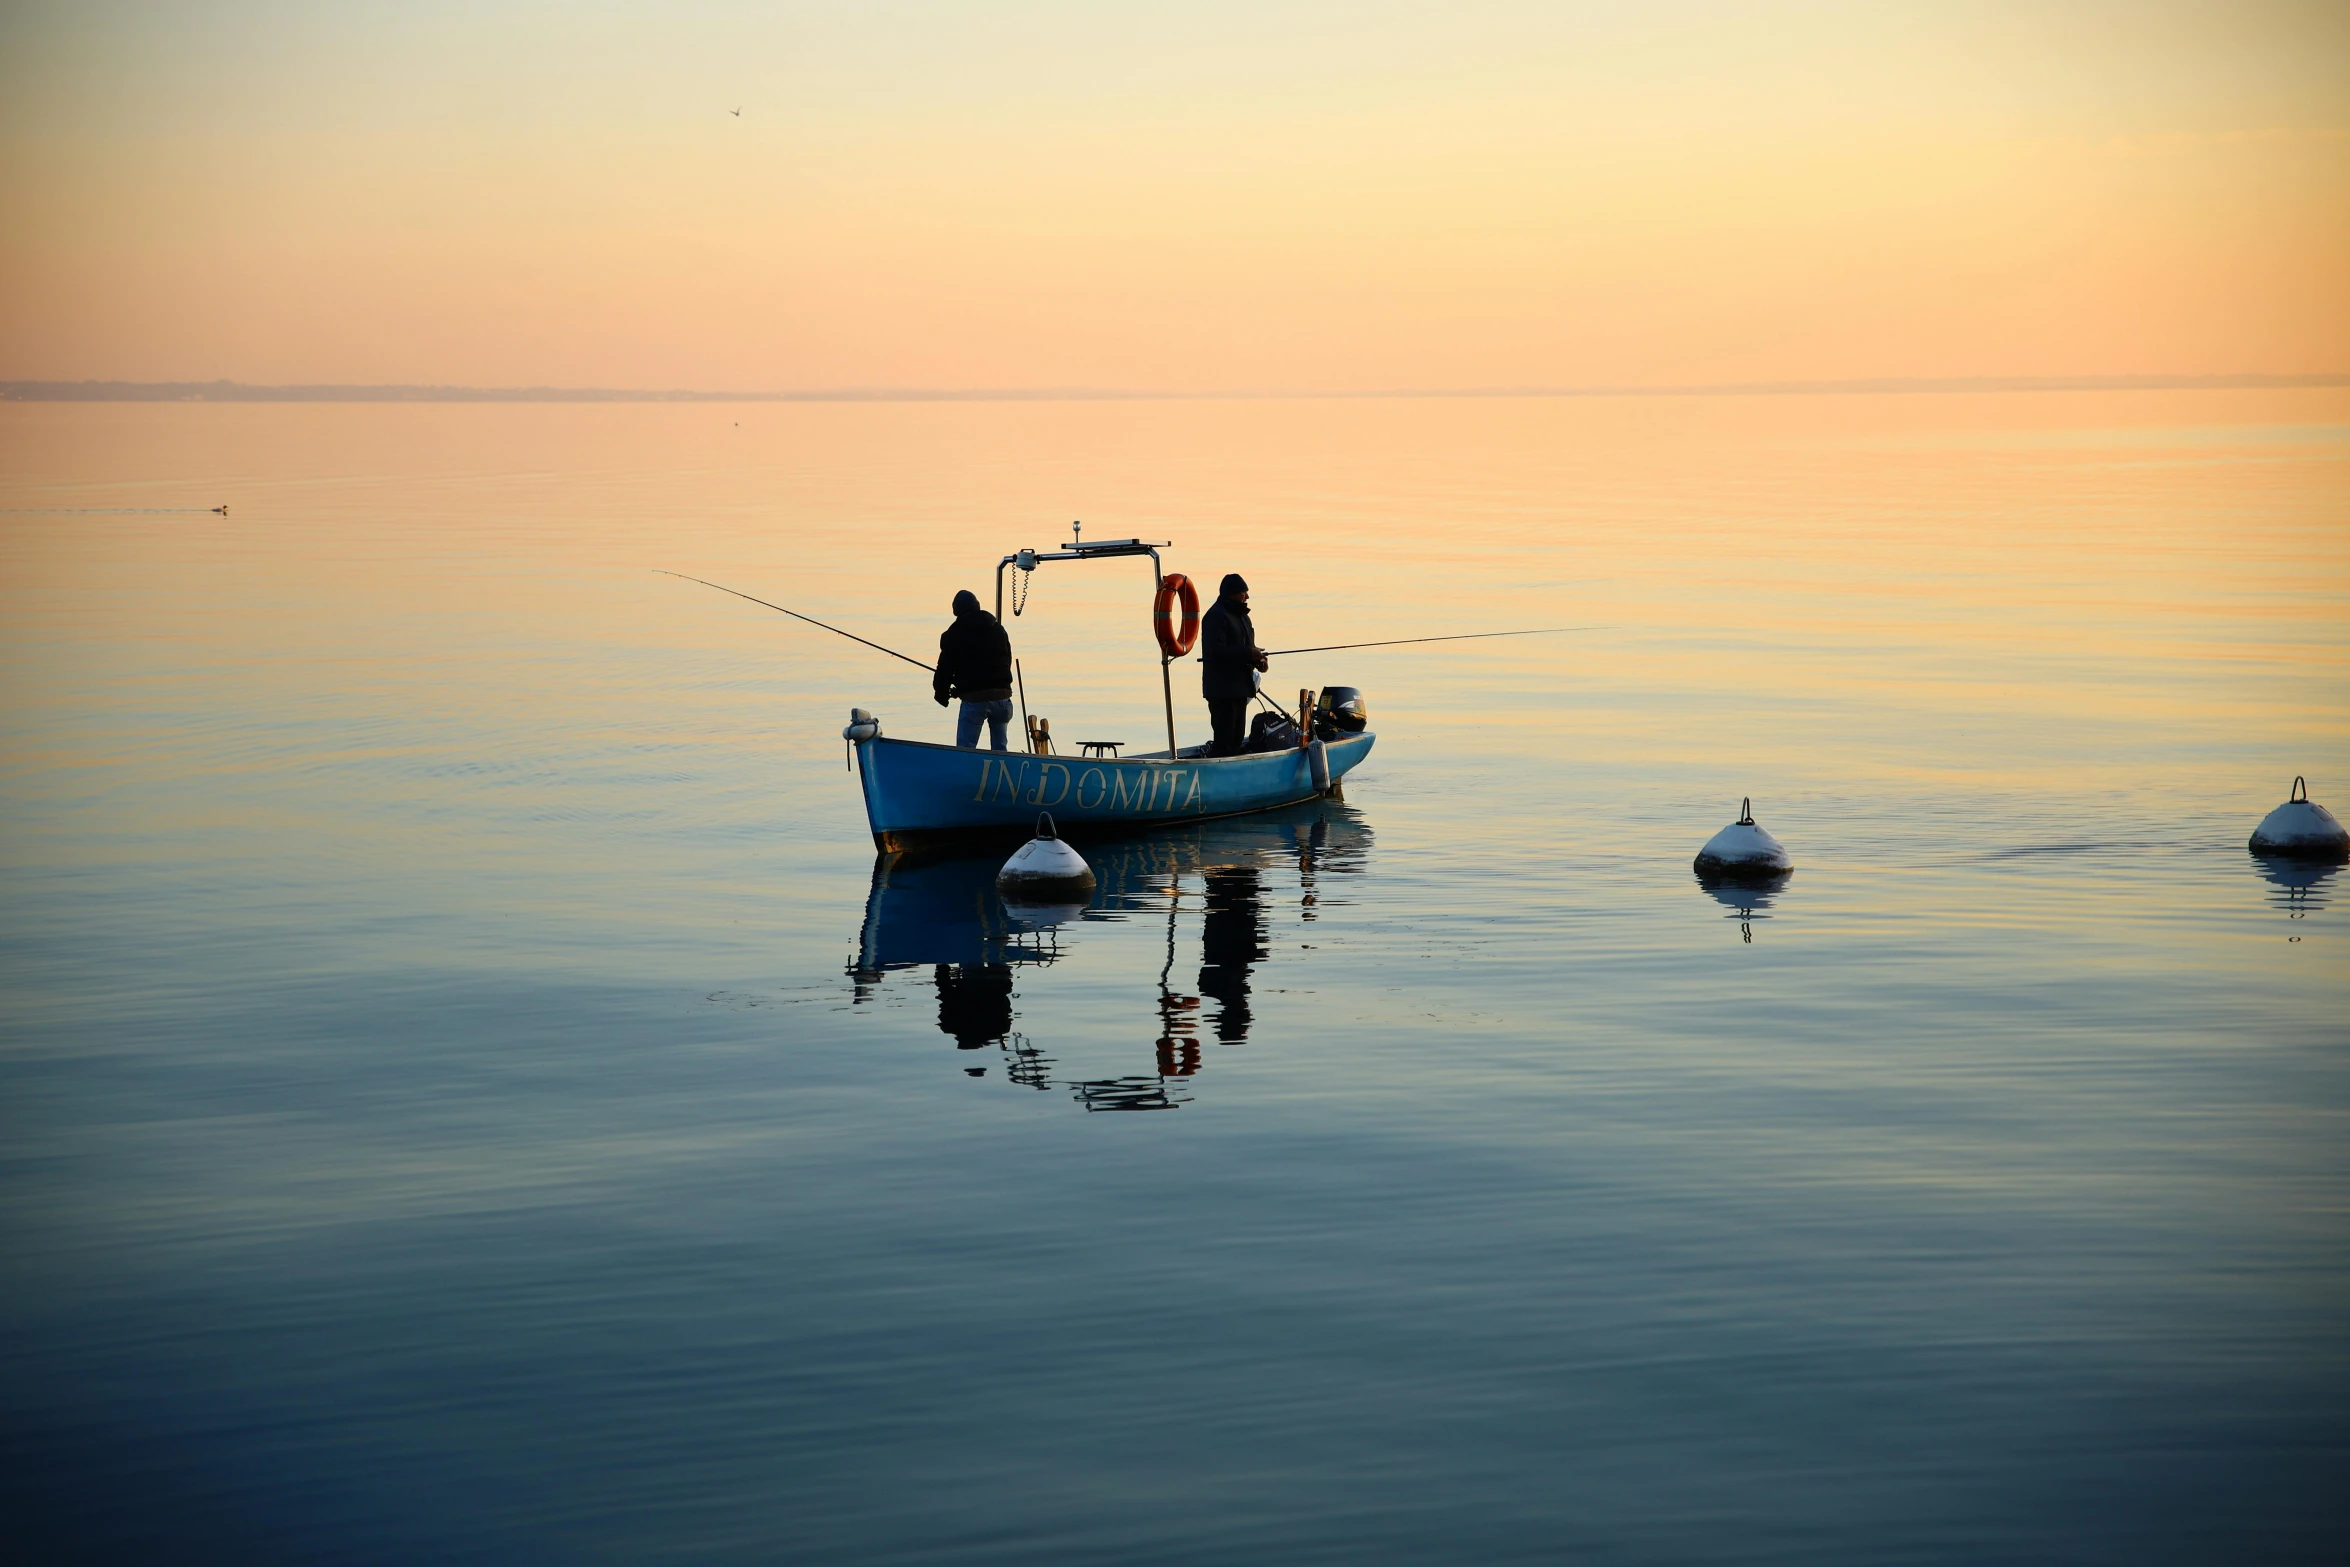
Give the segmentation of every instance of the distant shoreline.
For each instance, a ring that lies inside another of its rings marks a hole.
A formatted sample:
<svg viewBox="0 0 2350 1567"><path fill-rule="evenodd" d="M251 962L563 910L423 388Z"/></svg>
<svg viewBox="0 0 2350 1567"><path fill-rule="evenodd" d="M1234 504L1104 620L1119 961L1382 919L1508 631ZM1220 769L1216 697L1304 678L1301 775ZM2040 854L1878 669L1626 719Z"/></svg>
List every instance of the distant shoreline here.
<svg viewBox="0 0 2350 1567"><path fill-rule="evenodd" d="M1407 388L1368 390L1165 391L1076 388L935 389L897 388L736 392L537 387L497 388L415 385L250 385L234 382L0 381L0 402L431 403L792 403L1466 399L1824 395L2146 390L2286 389L2350 386L2350 372L2298 375L2199 375L1907 378L1657 386Z"/></svg>

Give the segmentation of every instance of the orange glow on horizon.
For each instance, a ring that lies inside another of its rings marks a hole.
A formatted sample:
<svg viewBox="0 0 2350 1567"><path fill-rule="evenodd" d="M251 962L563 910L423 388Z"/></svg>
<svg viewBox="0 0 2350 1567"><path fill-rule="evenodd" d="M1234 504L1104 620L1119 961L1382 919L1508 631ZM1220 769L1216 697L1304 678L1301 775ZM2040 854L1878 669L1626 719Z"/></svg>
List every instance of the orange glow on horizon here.
<svg viewBox="0 0 2350 1567"><path fill-rule="evenodd" d="M1902 9L1854 4L1679 5L1633 19L1596 7L1489 6L1381 14L1206 7L1185 20L1057 6L759 17L717 5L583 18L509 0L482 10L287 18L251 5L120 13L62 6L15 21L0 73L0 175L11 215L0 250L0 376L777 389L851 387L1254 389L1644 385L1915 376L2344 372L2350 356L2350 24L2329 8L2297 5Z"/></svg>

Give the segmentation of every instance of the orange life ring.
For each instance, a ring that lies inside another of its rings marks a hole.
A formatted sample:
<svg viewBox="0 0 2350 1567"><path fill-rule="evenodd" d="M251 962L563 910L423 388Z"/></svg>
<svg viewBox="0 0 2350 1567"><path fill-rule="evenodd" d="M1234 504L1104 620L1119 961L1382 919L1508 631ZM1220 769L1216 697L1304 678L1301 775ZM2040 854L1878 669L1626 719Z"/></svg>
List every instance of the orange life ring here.
<svg viewBox="0 0 2350 1567"><path fill-rule="evenodd" d="M1198 637L1199 601L1197 592L1187 577L1180 573L1168 573L1162 579L1155 598L1153 613L1154 633L1166 658L1179 658L1190 652ZM1180 630L1175 624L1173 608L1179 598L1181 605Z"/></svg>

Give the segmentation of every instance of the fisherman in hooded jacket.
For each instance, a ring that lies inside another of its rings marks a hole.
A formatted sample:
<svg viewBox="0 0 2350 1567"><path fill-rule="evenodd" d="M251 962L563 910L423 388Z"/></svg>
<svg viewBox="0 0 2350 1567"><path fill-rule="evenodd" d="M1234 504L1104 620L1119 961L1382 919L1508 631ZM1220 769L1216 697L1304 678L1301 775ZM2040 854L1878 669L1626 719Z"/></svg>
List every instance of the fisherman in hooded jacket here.
<svg viewBox="0 0 2350 1567"><path fill-rule="evenodd" d="M934 699L944 708L954 696L961 698L956 745L976 749L983 722L992 731L992 750L1008 751L1007 729L1013 714L1012 692L1013 672L1009 637L995 617L983 609L976 595L963 589L953 598L954 622L940 635L940 655L933 676Z"/></svg>
<svg viewBox="0 0 2350 1567"><path fill-rule="evenodd" d="M1208 754L1218 756L1240 755L1245 743L1247 708L1257 686L1250 673L1268 670L1268 657L1256 644L1248 603L1249 585L1235 572L1222 578L1218 598L1201 620L1203 694L1210 709L1213 738Z"/></svg>

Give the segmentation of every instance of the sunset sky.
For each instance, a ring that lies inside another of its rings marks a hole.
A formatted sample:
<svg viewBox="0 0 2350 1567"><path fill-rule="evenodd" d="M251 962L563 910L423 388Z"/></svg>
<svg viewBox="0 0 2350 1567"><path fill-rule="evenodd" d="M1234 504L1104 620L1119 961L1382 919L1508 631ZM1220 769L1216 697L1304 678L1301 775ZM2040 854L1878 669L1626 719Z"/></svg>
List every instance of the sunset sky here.
<svg viewBox="0 0 2350 1567"><path fill-rule="evenodd" d="M1356 389L1640 385L1894 377L2350 371L2350 7L2337 3L1853 3L977 4L134 3L33 1L0 16L0 377L785 389L912 388Z"/></svg>

